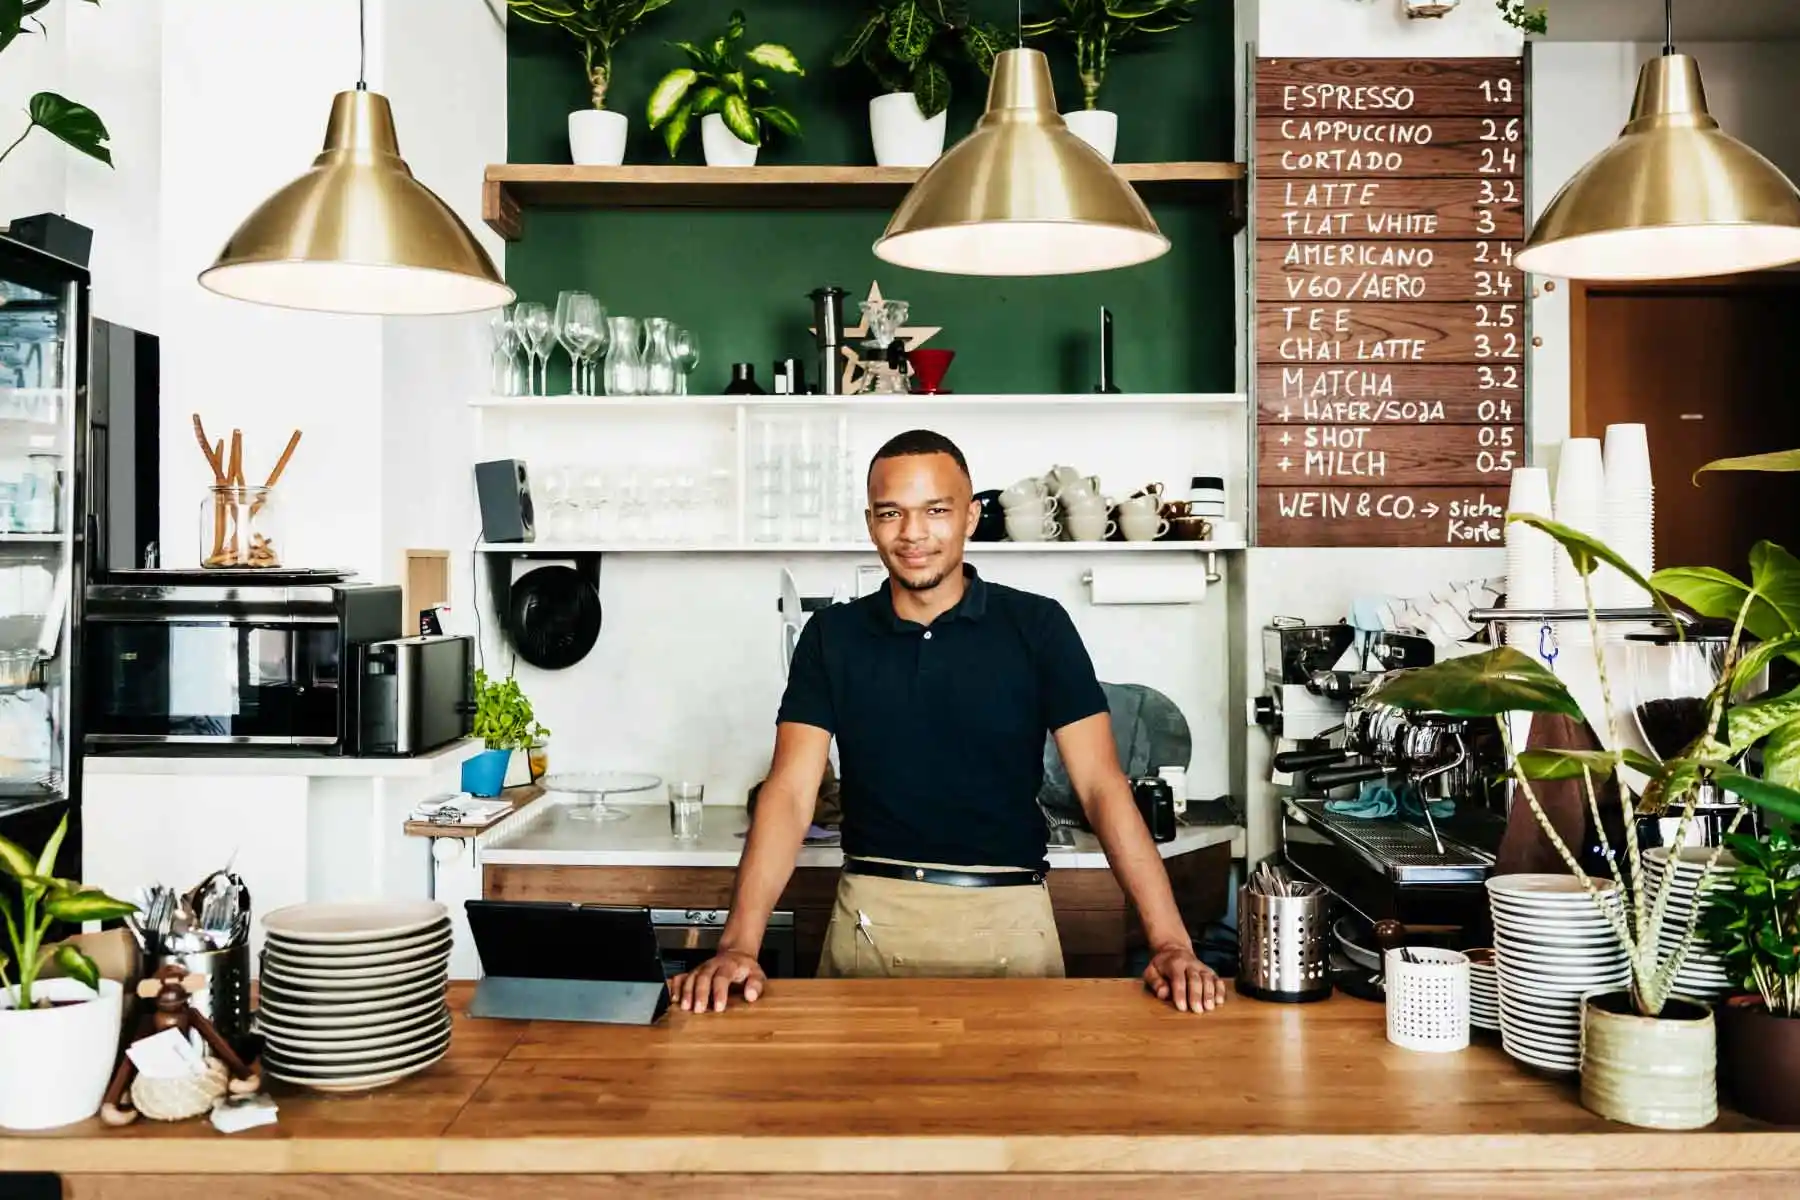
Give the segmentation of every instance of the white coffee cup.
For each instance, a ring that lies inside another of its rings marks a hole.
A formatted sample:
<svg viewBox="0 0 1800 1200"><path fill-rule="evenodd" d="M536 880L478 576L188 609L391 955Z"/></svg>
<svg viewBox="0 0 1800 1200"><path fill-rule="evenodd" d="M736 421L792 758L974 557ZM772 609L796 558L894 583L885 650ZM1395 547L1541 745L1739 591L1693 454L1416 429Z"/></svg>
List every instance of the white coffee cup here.
<svg viewBox="0 0 1800 1200"><path fill-rule="evenodd" d="M1057 538L1061 531L1061 524L1048 515L1041 517L1028 517L1015 516L1009 513L1006 520L1006 529L1009 540L1017 542L1033 542L1051 540Z"/></svg>
<svg viewBox="0 0 1800 1200"><path fill-rule="evenodd" d="M1153 512L1127 511L1125 506L1121 506L1120 528L1126 541L1135 542L1148 542L1163 536L1170 530L1169 522Z"/></svg>
<svg viewBox="0 0 1800 1200"><path fill-rule="evenodd" d="M1089 514L1069 515L1067 524L1070 540L1083 542L1104 541L1111 537L1116 530L1116 523L1108 519L1104 512Z"/></svg>
<svg viewBox="0 0 1800 1200"><path fill-rule="evenodd" d="M1121 518L1135 514L1147 516L1155 516L1160 514L1161 499L1155 495L1145 495L1122 501L1117 506Z"/></svg>
<svg viewBox="0 0 1800 1200"><path fill-rule="evenodd" d="M1041 481L1036 479L1024 479L1016 482L1001 492L1000 501L1003 508L1010 510L1018 506L1043 501L1047 494Z"/></svg>
<svg viewBox="0 0 1800 1200"><path fill-rule="evenodd" d="M1040 499L1023 500L1013 505L1003 505L1004 513L1009 520L1014 519L1035 520L1054 517L1057 511L1055 501L1044 498Z"/></svg>
<svg viewBox="0 0 1800 1200"><path fill-rule="evenodd" d="M1072 499L1067 496L1060 498L1057 503L1064 514L1098 514L1104 516L1109 514L1109 506L1106 498L1096 495L1089 495Z"/></svg>

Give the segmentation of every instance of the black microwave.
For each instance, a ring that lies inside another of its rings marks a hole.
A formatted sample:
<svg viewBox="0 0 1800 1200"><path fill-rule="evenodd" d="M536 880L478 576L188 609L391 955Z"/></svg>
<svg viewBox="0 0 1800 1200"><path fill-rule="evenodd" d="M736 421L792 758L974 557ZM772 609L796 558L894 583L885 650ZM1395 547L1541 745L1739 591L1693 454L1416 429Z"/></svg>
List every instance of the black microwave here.
<svg viewBox="0 0 1800 1200"><path fill-rule="evenodd" d="M357 666L360 647L401 636L401 592L399 587L351 584L260 585L235 581L212 584L201 581L172 584L107 583L88 586L83 631L83 743L88 752L141 752L157 746L228 753L278 750L354 754L359 732Z"/></svg>

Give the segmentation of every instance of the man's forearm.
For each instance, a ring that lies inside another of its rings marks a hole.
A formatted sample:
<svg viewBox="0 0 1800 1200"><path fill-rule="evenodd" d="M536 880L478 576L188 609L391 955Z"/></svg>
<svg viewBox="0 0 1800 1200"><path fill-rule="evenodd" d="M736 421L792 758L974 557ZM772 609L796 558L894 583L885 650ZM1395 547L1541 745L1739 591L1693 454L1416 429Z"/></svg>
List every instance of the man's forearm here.
<svg viewBox="0 0 1800 1200"><path fill-rule="evenodd" d="M1192 944L1176 904L1164 865L1127 786L1107 788L1083 804L1087 816L1106 853L1111 870L1135 906L1152 948L1184 947L1191 950Z"/></svg>
<svg viewBox="0 0 1800 1200"><path fill-rule="evenodd" d="M789 797L770 795L766 784L748 835L734 884L731 910L720 938L719 950L736 950L753 955L759 953L768 919L792 873L810 821L812 806L811 798L802 806Z"/></svg>

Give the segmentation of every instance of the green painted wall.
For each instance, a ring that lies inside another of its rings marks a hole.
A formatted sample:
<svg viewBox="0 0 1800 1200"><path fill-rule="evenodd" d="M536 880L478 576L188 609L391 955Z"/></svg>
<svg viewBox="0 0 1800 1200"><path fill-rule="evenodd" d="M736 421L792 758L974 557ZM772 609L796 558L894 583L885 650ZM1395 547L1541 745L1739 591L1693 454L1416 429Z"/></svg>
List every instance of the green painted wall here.
<svg viewBox="0 0 1800 1200"><path fill-rule="evenodd" d="M886 297L911 301L912 323L944 327L931 344L959 352L948 385L964 393L1089 391L1097 375L1097 308L1104 303L1115 311L1119 383L1129 391L1230 391L1234 380L1231 235L1220 188L1209 201L1157 205L1154 214L1175 248L1156 263L1122 271L1052 279L991 280L908 271L881 262L869 251L889 215L881 210L771 211L529 211L524 239L508 247L507 276L522 297L553 302L559 289L586 288L614 313L668 316L698 333L703 355L695 383L722 388L731 361L751 360L766 383L773 359L808 352L809 290L826 282L844 286L854 302L878 279ZM872 163L866 108L874 83L860 68L832 70L829 56L862 6L846 0L674 0L620 49L609 105L633 121L627 163L667 163L667 152L643 118L653 82L683 59L666 41L712 37L734 6L749 13L748 39L789 44L809 71L806 79L775 78L780 97L802 120L805 138L764 146L759 164ZM1192 25L1116 61L1102 103L1121 113L1119 161L1222 160L1232 157L1231 5L1217 0ZM565 115L585 102L586 87L572 43L561 34L514 21L509 38L509 160L515 163L569 162ZM950 116L950 142L971 129L985 97L985 82L968 70L958 79ZM1049 45L1065 109L1078 97L1065 49ZM1010 28L1011 4L977 0L977 11ZM697 124L679 161L702 162Z"/></svg>

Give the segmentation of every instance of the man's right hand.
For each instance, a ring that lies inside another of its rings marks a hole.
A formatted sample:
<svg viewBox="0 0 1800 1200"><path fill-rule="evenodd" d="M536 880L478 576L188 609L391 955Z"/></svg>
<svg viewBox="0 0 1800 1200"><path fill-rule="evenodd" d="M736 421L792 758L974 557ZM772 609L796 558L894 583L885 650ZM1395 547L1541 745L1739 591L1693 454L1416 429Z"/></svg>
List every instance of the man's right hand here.
<svg viewBox="0 0 1800 1200"><path fill-rule="evenodd" d="M742 951L723 950L691 971L677 976L670 982L671 996L682 1010L703 1013L709 1011L723 1012L727 1006L728 995L734 986L740 988L746 1002L756 1002L766 984L767 978L756 957Z"/></svg>

